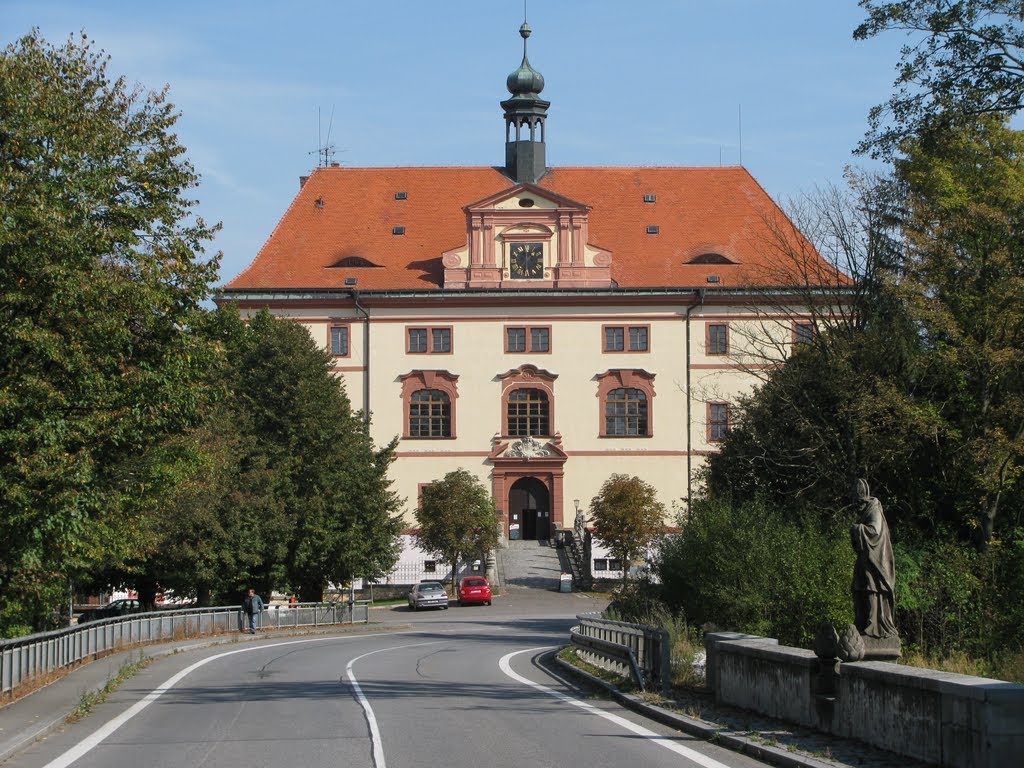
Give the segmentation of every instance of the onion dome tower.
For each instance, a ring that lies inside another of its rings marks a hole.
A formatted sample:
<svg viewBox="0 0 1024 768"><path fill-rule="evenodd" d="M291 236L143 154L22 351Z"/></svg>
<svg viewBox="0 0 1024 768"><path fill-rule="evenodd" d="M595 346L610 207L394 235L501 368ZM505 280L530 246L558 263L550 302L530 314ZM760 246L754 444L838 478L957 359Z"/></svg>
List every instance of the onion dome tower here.
<svg viewBox="0 0 1024 768"><path fill-rule="evenodd" d="M506 126L506 154L505 171L516 183L536 183L546 171L546 156L544 136L546 115L550 102L541 99L539 95L544 86L544 77L530 66L527 55L527 40L532 31L525 20L519 31L523 41L523 57L521 65L507 77L507 87L512 96L500 104L504 110Z"/></svg>

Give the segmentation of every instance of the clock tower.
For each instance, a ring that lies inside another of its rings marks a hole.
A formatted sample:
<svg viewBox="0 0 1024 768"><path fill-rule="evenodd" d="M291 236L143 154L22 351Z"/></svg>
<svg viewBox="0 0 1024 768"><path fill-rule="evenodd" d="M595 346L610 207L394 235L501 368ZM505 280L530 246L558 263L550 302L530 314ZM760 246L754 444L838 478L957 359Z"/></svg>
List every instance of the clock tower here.
<svg viewBox="0 0 1024 768"><path fill-rule="evenodd" d="M527 56L527 40L532 31L525 20L519 31L523 39L523 58L520 67L507 77L507 87L512 96L501 103L504 112L506 127L506 153L505 172L514 182L535 184L546 172L545 130L545 119L550 102L541 99L539 95L544 86L544 77L530 66Z"/></svg>

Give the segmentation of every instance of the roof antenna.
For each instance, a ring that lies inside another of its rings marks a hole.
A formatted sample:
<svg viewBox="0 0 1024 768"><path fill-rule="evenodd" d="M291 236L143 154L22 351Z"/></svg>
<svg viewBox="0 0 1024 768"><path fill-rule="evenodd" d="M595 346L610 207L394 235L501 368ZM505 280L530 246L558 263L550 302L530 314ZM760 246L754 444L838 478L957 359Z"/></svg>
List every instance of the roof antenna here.
<svg viewBox="0 0 1024 768"><path fill-rule="evenodd" d="M322 122L320 109L318 106L318 140L317 149L308 153L317 155L318 159L317 163L318 167L338 167L338 163L333 162L333 158L336 152L335 145L330 143L330 136L333 125L334 107L333 104L327 133L326 142L322 137Z"/></svg>
<svg viewBox="0 0 1024 768"><path fill-rule="evenodd" d="M739 149L739 166L743 167L742 152L742 105L738 103L738 127Z"/></svg>

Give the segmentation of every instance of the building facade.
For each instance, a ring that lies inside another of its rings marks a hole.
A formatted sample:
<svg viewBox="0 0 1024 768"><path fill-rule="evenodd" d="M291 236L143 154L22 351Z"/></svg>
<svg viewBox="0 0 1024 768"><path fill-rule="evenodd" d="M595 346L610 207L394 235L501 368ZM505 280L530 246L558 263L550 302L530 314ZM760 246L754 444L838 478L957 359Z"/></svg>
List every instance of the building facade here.
<svg viewBox="0 0 1024 768"><path fill-rule="evenodd" d="M505 122L505 164L501 167L318 168L302 180L298 194L252 264L223 288L219 300L237 303L244 314L264 309L302 324L330 353L354 406L372 413L372 433L379 444L401 437L392 476L411 527L420 487L458 468L469 469L492 489L506 538L538 539L568 527L613 472L636 475L653 485L668 508L692 495L700 465L729 429L730 403L756 383L756 371L777 363L791 346L814 333L808 312L789 292L780 262L796 254L819 259L753 177L743 167L546 167L547 102L540 98L544 79L528 64L524 23L522 64L506 80L511 97L502 102Z"/></svg>

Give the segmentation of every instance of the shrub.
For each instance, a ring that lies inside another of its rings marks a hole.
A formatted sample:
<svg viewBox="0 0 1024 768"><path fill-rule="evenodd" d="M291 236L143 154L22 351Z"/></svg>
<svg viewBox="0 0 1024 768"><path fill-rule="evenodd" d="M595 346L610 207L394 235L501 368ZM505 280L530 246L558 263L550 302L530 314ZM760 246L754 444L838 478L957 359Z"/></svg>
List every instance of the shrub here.
<svg viewBox="0 0 1024 768"><path fill-rule="evenodd" d="M696 503L687 517L681 521L681 531L665 541L655 568L663 585L662 598L671 609L683 612L693 623L709 623L732 630L777 637L782 643L809 645L819 622L848 623L852 618L852 604L849 592L854 556L845 531L823 530L808 520L789 518L757 501L734 505L722 500L703 500Z"/></svg>

